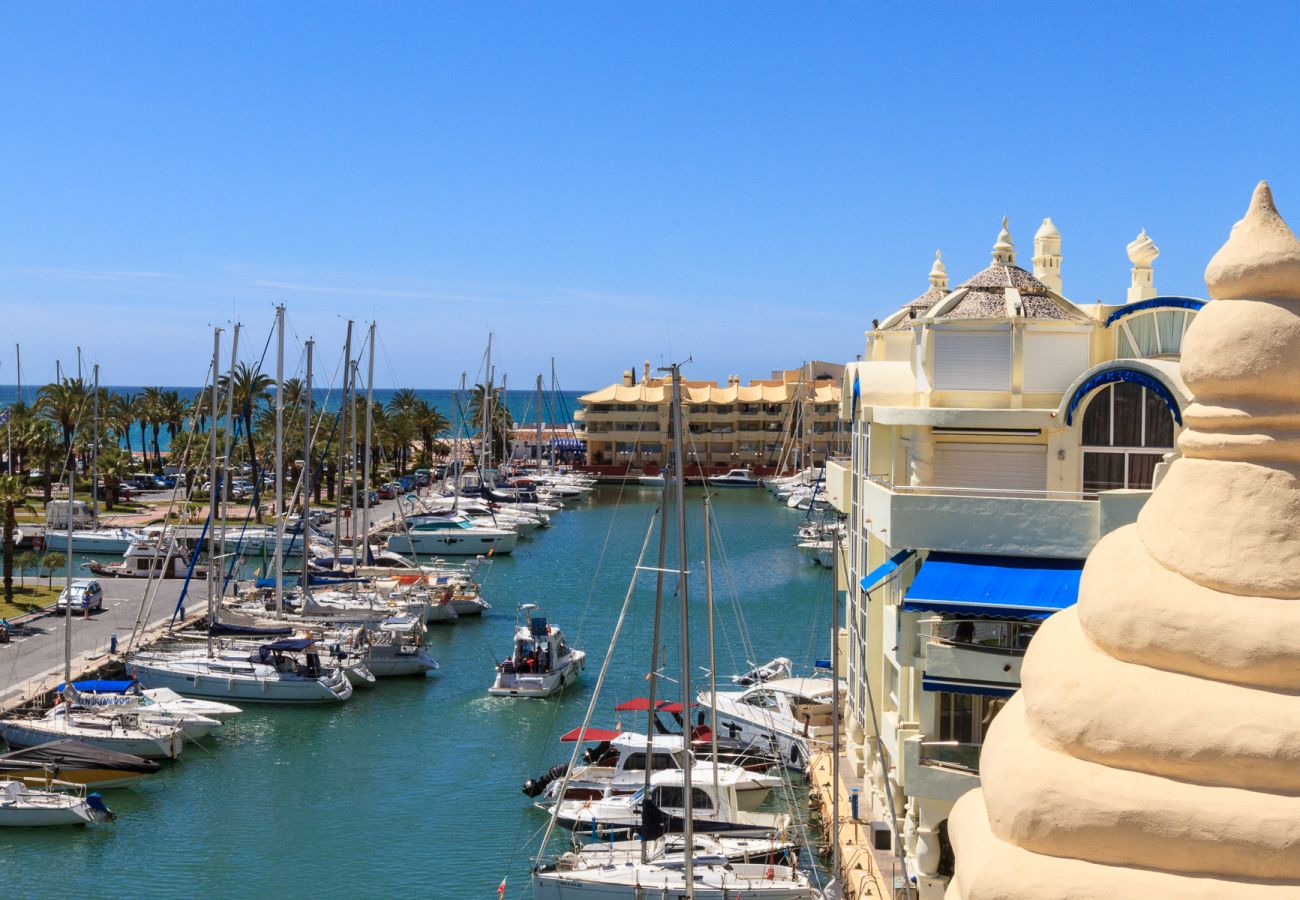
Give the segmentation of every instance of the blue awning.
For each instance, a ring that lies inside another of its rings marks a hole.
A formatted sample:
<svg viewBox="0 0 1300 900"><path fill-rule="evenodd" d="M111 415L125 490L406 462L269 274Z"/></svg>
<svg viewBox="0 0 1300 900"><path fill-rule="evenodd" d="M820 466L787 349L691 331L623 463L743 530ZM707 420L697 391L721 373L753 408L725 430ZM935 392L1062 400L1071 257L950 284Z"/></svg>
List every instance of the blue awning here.
<svg viewBox="0 0 1300 900"><path fill-rule="evenodd" d="M922 676L922 687L924 691L957 693L1007 698L1011 697L1015 692L1015 688L949 680Z"/></svg>
<svg viewBox="0 0 1300 900"><path fill-rule="evenodd" d="M894 572L911 557L915 555L915 550L904 550L897 553L884 563L877 567L862 579L860 583L863 590L868 591L872 590L883 580Z"/></svg>
<svg viewBox="0 0 1300 900"><path fill-rule="evenodd" d="M903 610L915 612L932 612L964 616L1021 619L1041 619L1076 603L1083 561L975 555L932 552L921 566L905 597Z"/></svg>

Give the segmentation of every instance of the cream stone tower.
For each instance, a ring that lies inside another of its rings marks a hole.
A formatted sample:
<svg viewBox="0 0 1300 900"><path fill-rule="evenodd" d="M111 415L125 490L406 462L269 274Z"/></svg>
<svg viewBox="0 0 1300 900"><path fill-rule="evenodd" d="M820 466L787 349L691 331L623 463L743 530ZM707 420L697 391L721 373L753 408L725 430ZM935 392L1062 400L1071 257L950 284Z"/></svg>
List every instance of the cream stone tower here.
<svg viewBox="0 0 1300 900"><path fill-rule="evenodd" d="M1127 245L1126 250L1133 267L1131 271L1131 283L1127 293L1127 301L1131 303L1155 297L1153 264L1159 253L1159 249L1143 229L1139 235Z"/></svg>
<svg viewBox="0 0 1300 900"><path fill-rule="evenodd" d="M1033 275L1046 286L1059 294L1063 289L1061 270L1061 234L1050 218L1046 217L1034 237Z"/></svg>
<svg viewBox="0 0 1300 900"><path fill-rule="evenodd" d="M997 717L983 747L980 789L963 796L948 821L957 861L947 900L1071 900L1300 898L1300 243L1278 215L1267 185L1260 183L1246 215L1205 270L1211 298L1188 331L1182 349L1182 375L1196 400L1184 412L1188 427L1179 440L1181 452L1134 525L1114 531L1094 548L1084 567L1078 605L1048 619L1030 645L1022 671L1022 688Z"/></svg>

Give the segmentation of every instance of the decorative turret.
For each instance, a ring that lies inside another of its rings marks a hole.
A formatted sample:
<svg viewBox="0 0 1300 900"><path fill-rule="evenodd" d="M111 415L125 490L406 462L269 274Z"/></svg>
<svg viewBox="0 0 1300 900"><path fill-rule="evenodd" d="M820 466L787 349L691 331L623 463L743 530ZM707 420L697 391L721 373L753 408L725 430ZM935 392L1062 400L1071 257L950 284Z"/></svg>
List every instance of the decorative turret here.
<svg viewBox="0 0 1300 900"><path fill-rule="evenodd" d="M929 274L929 281L931 289L945 293L948 291L947 271L941 257L941 250L935 250L935 259Z"/></svg>
<svg viewBox="0 0 1300 900"><path fill-rule="evenodd" d="M1243 900L1300 896L1300 243L1278 215L1266 184L1260 183L1246 215L1205 270L1211 297L1187 331L1182 347L1182 375L1196 400L1182 412L1187 425L1170 468L1134 524L1111 532L1095 546L1084 567L1078 604L1053 616L1039 629L1023 661L1021 690L1001 711L989 730L981 758L981 787L956 803L948 822L957 862L948 900L1155 897ZM1150 264L1155 246L1129 255Z"/></svg>
<svg viewBox="0 0 1300 900"><path fill-rule="evenodd" d="M1047 287L1059 294L1062 290L1061 263L1061 234L1050 218L1046 217L1043 221L1034 238L1033 274Z"/></svg>
<svg viewBox="0 0 1300 900"><path fill-rule="evenodd" d="M1131 271L1131 284L1127 293L1127 301L1131 303L1156 296L1152 264L1159 254L1159 250L1143 228L1137 237L1127 245L1126 250L1133 267Z"/></svg>
<svg viewBox="0 0 1300 900"><path fill-rule="evenodd" d="M1015 249L1008 227L1008 217L1004 216L1002 220L1002 227L993 248L992 261L993 265L1015 266Z"/></svg>

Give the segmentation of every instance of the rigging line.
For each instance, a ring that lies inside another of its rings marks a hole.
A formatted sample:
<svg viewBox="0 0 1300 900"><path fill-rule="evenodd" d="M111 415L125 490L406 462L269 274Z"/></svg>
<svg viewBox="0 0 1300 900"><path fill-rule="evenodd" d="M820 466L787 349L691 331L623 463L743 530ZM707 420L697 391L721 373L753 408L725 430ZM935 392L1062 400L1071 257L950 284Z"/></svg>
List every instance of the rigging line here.
<svg viewBox="0 0 1300 900"><path fill-rule="evenodd" d="M585 713L578 737L584 737L589 728L591 719L596 707L633 597L639 575L635 569L629 582L623 603L596 683ZM557 797L562 798L565 794L583 742L575 741L569 764L557 790ZM638 569L643 563L657 519L662 511L662 506L656 508L650 517L637 560ZM560 805L559 801L554 805L535 863L540 866L541 857L557 822Z"/></svg>

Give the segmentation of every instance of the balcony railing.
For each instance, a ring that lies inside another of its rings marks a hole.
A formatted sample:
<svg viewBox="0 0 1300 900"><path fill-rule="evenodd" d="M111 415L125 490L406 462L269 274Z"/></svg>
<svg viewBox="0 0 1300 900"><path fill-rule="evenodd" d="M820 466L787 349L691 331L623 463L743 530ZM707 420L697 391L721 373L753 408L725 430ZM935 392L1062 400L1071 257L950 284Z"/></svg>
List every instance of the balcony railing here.
<svg viewBox="0 0 1300 900"><path fill-rule="evenodd" d="M1012 655L1023 655L1039 626L1033 623L990 621L986 619L931 618L919 621L919 635L926 640L952 647Z"/></svg>
<svg viewBox="0 0 1300 900"><path fill-rule="evenodd" d="M920 742L920 763L924 765L950 769L975 774L979 774L979 759L981 748L980 744L953 742Z"/></svg>
<svg viewBox="0 0 1300 900"><path fill-rule="evenodd" d="M873 482L895 493L919 496L984 497L993 498L1068 500L1096 500L1099 493L1088 491L1062 491L1022 489L959 487L928 485L904 485L892 483L886 475L867 475L866 480Z"/></svg>

